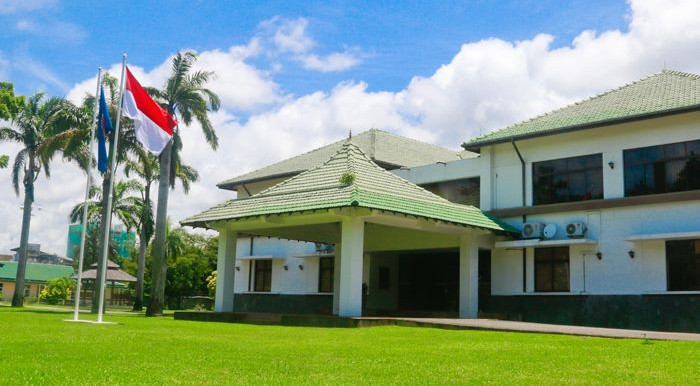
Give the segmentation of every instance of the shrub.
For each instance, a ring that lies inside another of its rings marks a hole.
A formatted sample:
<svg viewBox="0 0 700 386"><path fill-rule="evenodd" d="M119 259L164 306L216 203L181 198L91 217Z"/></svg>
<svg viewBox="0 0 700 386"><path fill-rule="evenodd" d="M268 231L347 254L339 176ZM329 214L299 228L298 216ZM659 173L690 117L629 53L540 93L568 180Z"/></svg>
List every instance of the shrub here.
<svg viewBox="0 0 700 386"><path fill-rule="evenodd" d="M210 298L215 296L216 288L217 275L217 271L213 271L210 276L208 276L206 280L207 282L207 287L209 294Z"/></svg>
<svg viewBox="0 0 700 386"><path fill-rule="evenodd" d="M75 286L75 282L71 279L67 277L63 277L61 278L53 279L48 281L47 286L43 288L39 296L39 301L51 304L57 304L62 301L69 301Z"/></svg>

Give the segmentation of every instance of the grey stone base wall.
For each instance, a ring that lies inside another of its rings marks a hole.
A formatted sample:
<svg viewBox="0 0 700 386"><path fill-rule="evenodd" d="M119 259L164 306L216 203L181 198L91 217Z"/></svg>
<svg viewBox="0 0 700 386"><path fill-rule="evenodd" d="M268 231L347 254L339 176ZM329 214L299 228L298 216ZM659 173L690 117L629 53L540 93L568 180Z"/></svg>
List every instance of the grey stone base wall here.
<svg viewBox="0 0 700 386"><path fill-rule="evenodd" d="M310 314L321 315L326 314L330 315L332 313L333 299L332 295L300 295L278 294L234 294L234 310L237 312L251 312L272 313L295 314Z"/></svg>
<svg viewBox="0 0 700 386"><path fill-rule="evenodd" d="M493 296L488 300L487 312L509 320L603 327L683 332L700 332L700 295L680 295L551 295Z"/></svg>

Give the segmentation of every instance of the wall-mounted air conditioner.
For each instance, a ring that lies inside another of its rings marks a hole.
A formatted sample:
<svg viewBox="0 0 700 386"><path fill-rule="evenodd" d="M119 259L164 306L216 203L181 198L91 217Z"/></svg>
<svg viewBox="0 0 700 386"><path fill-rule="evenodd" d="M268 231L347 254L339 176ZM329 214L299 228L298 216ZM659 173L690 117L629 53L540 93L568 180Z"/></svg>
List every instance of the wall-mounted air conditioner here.
<svg viewBox="0 0 700 386"><path fill-rule="evenodd" d="M566 227L566 233L568 237L573 238L579 238L584 237L585 234L587 230L587 227L585 223L581 222L571 222L573 223L569 223Z"/></svg>
<svg viewBox="0 0 700 386"><path fill-rule="evenodd" d="M524 223L522 230L522 237L528 239L542 238L544 229L546 224L540 223Z"/></svg>

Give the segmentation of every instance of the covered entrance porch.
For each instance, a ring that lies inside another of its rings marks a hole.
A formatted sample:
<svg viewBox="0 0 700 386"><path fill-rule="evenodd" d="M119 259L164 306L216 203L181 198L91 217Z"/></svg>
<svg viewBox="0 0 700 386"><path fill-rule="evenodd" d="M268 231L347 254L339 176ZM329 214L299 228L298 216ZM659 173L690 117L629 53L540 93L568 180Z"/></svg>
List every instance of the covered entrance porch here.
<svg viewBox="0 0 700 386"><path fill-rule="evenodd" d="M452 203L388 172L376 165L356 146L349 141L322 166L303 173L248 198L229 201L183 221L183 225L207 227L219 231L218 271L215 310L219 312L234 312L234 284L238 235L243 234L331 244L335 245L333 292L333 314L345 317L363 316L363 308L370 311L372 302L381 302L382 292L395 288L397 300L401 283L398 268L394 273L379 264L374 267L373 262L393 253L404 257L403 306L408 307L436 307L456 313L460 318L476 318L478 314L478 271L479 249L492 246L493 235L515 233L515 229L486 215L477 208ZM435 296L442 285L443 294ZM429 256L430 251L441 254ZM419 255L423 255L425 262L421 262ZM449 271L449 278L442 277Z"/></svg>

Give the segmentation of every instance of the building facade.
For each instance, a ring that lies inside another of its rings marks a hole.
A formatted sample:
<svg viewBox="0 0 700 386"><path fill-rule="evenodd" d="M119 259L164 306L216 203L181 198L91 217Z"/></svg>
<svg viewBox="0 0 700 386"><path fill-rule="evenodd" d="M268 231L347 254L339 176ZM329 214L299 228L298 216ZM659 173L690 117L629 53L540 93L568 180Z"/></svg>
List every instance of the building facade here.
<svg viewBox="0 0 700 386"><path fill-rule="evenodd" d="M491 233L479 236L477 274L468 280L478 280L478 312L483 316L529 321L700 332L700 76L666 70L636 82L464 143L466 151L452 160L440 160L390 169L394 174L454 202L478 207L488 215L520 230L520 235ZM362 293L362 315L460 315L460 289L464 280L459 249L431 234L385 234L386 247L362 255ZM234 309L242 311L333 313L335 253L332 245L242 235L237 239ZM251 196L280 181L261 175L243 196ZM407 242L405 238L437 239L430 243Z"/></svg>

